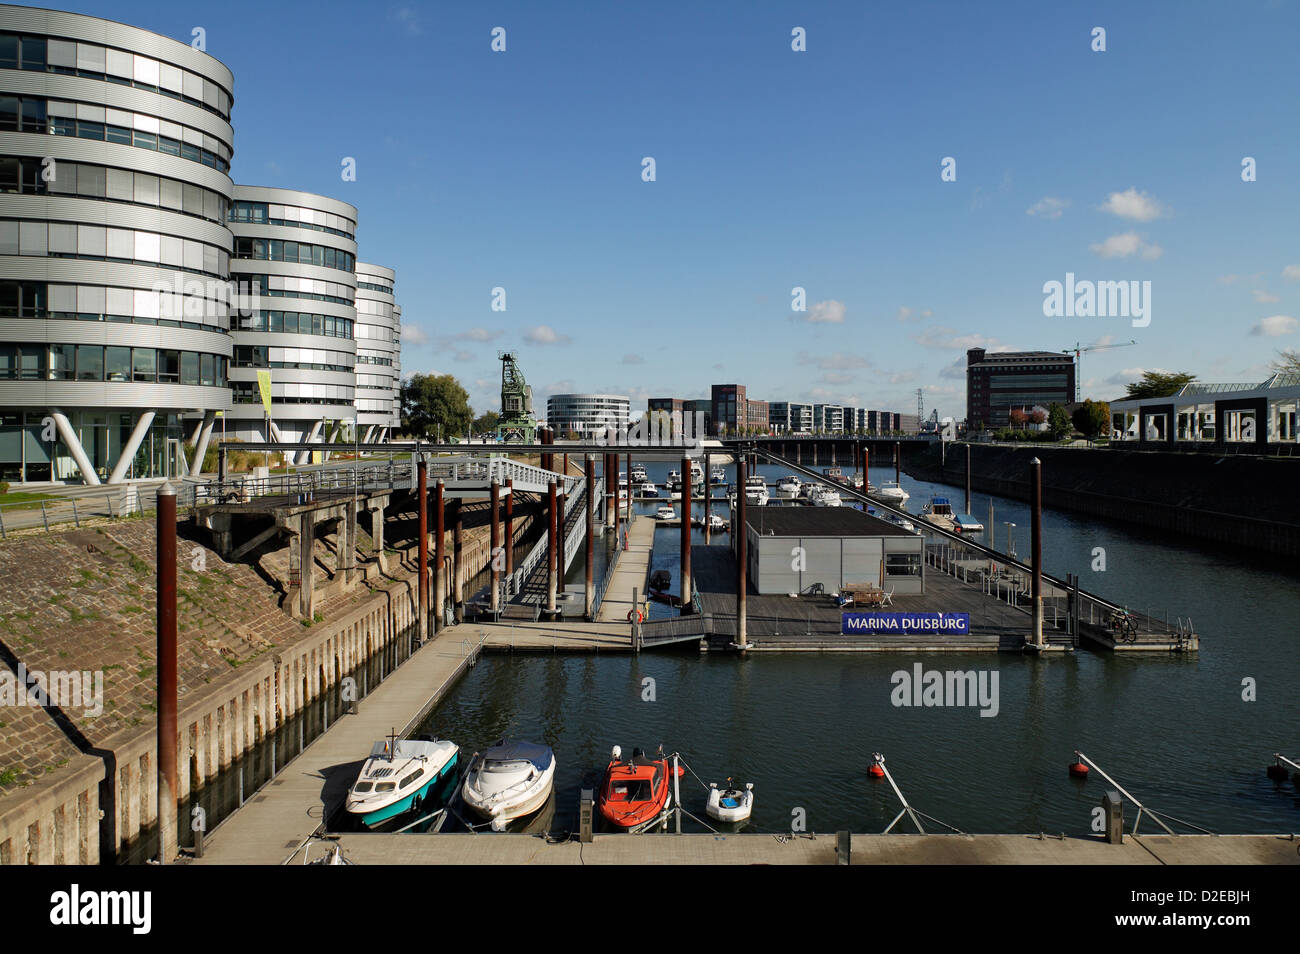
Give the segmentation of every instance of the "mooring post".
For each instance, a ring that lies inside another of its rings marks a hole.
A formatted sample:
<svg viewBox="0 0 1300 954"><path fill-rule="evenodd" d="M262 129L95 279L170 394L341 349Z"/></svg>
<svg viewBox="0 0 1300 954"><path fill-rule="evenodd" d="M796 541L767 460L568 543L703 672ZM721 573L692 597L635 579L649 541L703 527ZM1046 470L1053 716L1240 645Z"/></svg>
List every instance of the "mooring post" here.
<svg viewBox="0 0 1300 954"><path fill-rule="evenodd" d="M505 558L505 574L508 578L513 571L513 487L512 478L507 478L505 482L505 531L504 536Z"/></svg>
<svg viewBox="0 0 1300 954"><path fill-rule="evenodd" d="M538 434L542 445L550 445L554 442L549 425L541 425L538 429ZM553 454L544 451L540 456L540 463L543 470L549 471L553 471Z"/></svg>
<svg viewBox="0 0 1300 954"><path fill-rule="evenodd" d="M422 456L417 464L418 532L418 640L422 644L427 640L429 616L428 565L428 514L427 465Z"/></svg>
<svg viewBox="0 0 1300 954"><path fill-rule="evenodd" d="M681 834L681 824L682 812L680 794L680 786L679 755L674 752L673 759L673 800L676 807L675 818L675 834ZM684 471L684 477L689 472Z"/></svg>
<svg viewBox="0 0 1300 954"><path fill-rule="evenodd" d="M156 521L156 601L157 711L156 738L157 758L156 797L158 809L158 864L169 864L177 853L178 830L177 821L178 784L177 761L177 573L176 492L168 481L158 490Z"/></svg>
<svg viewBox="0 0 1300 954"><path fill-rule="evenodd" d="M971 488L972 484L971 469L971 446L969 442L966 445L966 463L965 486L965 513L971 514Z"/></svg>
<svg viewBox="0 0 1300 954"><path fill-rule="evenodd" d="M585 552L585 595L586 617L588 621L595 621L592 609L594 602L594 529L596 506L594 498L595 484L594 470L595 464L595 455L587 454L584 460L586 494L585 505L586 509Z"/></svg>
<svg viewBox="0 0 1300 954"><path fill-rule="evenodd" d="M546 612L553 618L556 608L557 578L557 489L555 480L552 476L548 483L547 514L547 594Z"/></svg>
<svg viewBox="0 0 1300 954"><path fill-rule="evenodd" d="M711 545L711 529L710 525L711 517L712 482L711 457L707 452L704 456L703 470L704 512L703 516L704 534L704 541L706 546Z"/></svg>
<svg viewBox="0 0 1300 954"><path fill-rule="evenodd" d="M611 466L611 455L607 451L603 456L604 500L603 522L606 532L616 528L615 524L614 503L617 490L615 482L614 470Z"/></svg>
<svg viewBox="0 0 1300 954"><path fill-rule="evenodd" d="M463 596L464 578L463 545L463 513L462 500L457 499L454 504L452 582L454 597L454 606L453 619L458 625L464 621L464 607Z"/></svg>
<svg viewBox="0 0 1300 954"><path fill-rule="evenodd" d="M1030 463L1030 471L1032 503L1032 604L1034 645L1040 649L1044 648L1043 623L1043 607L1041 591L1042 577L1041 518L1042 497L1041 476L1041 460L1035 456Z"/></svg>
<svg viewBox="0 0 1300 954"><path fill-rule="evenodd" d="M896 484L901 485L901 442L895 442L895 457L896 479Z"/></svg>
<svg viewBox="0 0 1300 954"><path fill-rule="evenodd" d="M631 476L632 470L632 454L629 452L626 459L627 467L626 481L627 497L627 508L626 515L629 533L633 517L632 482Z"/></svg>
<svg viewBox="0 0 1300 954"><path fill-rule="evenodd" d="M684 616L692 614L691 543L692 481L690 456L684 455L682 459L682 491L680 572L681 590L681 610L680 615Z"/></svg>
<svg viewBox="0 0 1300 954"><path fill-rule="evenodd" d="M865 444L862 445L862 476L863 480L862 491L865 494L870 487L869 472L869 447Z"/></svg>
<svg viewBox="0 0 1300 954"><path fill-rule="evenodd" d="M746 496L745 492L747 469L742 455L738 461L736 506L732 524L732 533L737 561L736 588L737 628L736 645L742 651L748 647L747 636L746 602L747 590L747 539L746 516Z"/></svg>
<svg viewBox="0 0 1300 954"><path fill-rule="evenodd" d="M440 633L444 625L445 597L447 586L445 575L445 491L444 482L441 478L436 481L434 503L435 531L435 549L433 579L433 612L434 634Z"/></svg>
<svg viewBox="0 0 1300 954"><path fill-rule="evenodd" d="M492 615L495 620L500 608L500 574L503 563L501 551L500 534L500 482L495 476L490 483L490 572L491 590L489 604Z"/></svg>

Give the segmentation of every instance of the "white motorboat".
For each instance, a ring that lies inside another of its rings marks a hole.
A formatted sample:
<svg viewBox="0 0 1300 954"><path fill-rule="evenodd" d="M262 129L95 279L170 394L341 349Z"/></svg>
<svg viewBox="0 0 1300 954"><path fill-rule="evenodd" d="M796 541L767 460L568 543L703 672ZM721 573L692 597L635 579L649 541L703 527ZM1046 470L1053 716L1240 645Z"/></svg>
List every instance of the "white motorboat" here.
<svg viewBox="0 0 1300 954"><path fill-rule="evenodd" d="M752 812L754 796L752 783L746 783L743 790L736 788L729 777L727 789L719 789L716 783L710 783L706 811L709 816L718 821L725 822L742 822L748 820Z"/></svg>
<svg viewBox="0 0 1300 954"><path fill-rule="evenodd" d="M814 506L833 507L837 507L842 506L842 501L838 492L832 488L825 485L816 485L810 495L810 499Z"/></svg>
<svg viewBox="0 0 1300 954"><path fill-rule="evenodd" d="M798 498L803 484L797 475L787 475L778 480L776 486L777 495L781 497L790 498Z"/></svg>
<svg viewBox="0 0 1300 954"><path fill-rule="evenodd" d="M660 495L657 485L649 481L642 482L638 491L641 496L656 498Z"/></svg>
<svg viewBox="0 0 1300 954"><path fill-rule="evenodd" d="M680 471L673 470L669 472L665 485L668 491L673 492L680 492L682 488L682 481Z"/></svg>
<svg viewBox="0 0 1300 954"><path fill-rule="evenodd" d="M751 475L746 479L745 494L747 503L765 507L769 499L769 495L765 478L761 475Z"/></svg>
<svg viewBox="0 0 1300 954"><path fill-rule="evenodd" d="M911 496L895 481L887 481L879 488L869 492L869 496L883 503L894 506L902 506Z"/></svg>
<svg viewBox="0 0 1300 954"><path fill-rule="evenodd" d="M346 799L346 811L367 826L372 827L410 811L429 806L442 799L455 781L459 747L451 741L430 739L404 740L393 735L375 743Z"/></svg>
<svg viewBox="0 0 1300 954"><path fill-rule="evenodd" d="M632 464L631 471L631 477L634 482L639 483L643 483L648 480L648 476L643 464Z"/></svg>
<svg viewBox="0 0 1300 954"><path fill-rule="evenodd" d="M726 476L724 468L714 468L710 476L710 483L717 485L726 483Z"/></svg>
<svg viewBox="0 0 1300 954"><path fill-rule="evenodd" d="M889 522L894 524L909 532L916 532L915 525L909 520L902 516L891 514L887 514L882 517Z"/></svg>
<svg viewBox="0 0 1300 954"><path fill-rule="evenodd" d="M727 521L717 513L710 513L708 521L710 531L725 531L727 527ZM704 528L704 518L701 516L692 518L692 522L693 526Z"/></svg>
<svg viewBox="0 0 1300 954"><path fill-rule="evenodd" d="M545 745L504 739L473 758L461 792L462 798L467 807L479 816L491 819L493 830L502 831L509 821L532 814L545 804L552 793L556 763L552 749Z"/></svg>
<svg viewBox="0 0 1300 954"><path fill-rule="evenodd" d="M671 520L676 519L677 514L673 507L669 506L661 506L656 510L655 518L659 520Z"/></svg>
<svg viewBox="0 0 1300 954"><path fill-rule="evenodd" d="M690 460L690 477L693 487L698 487L702 485L704 481L704 473L701 465L698 461Z"/></svg>

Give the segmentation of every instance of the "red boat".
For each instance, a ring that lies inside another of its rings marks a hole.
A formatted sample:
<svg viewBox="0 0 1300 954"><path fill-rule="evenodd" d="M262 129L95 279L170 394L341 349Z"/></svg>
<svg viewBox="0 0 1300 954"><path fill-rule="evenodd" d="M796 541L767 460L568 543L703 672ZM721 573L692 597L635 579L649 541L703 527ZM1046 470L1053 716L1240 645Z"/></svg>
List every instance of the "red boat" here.
<svg viewBox="0 0 1300 954"><path fill-rule="evenodd" d="M603 779L597 802L600 813L607 822L619 829L631 829L657 818L671 803L671 766L668 758L648 759L640 748L634 749L630 759L622 760L620 747L615 746ZM685 771L679 768L679 775Z"/></svg>

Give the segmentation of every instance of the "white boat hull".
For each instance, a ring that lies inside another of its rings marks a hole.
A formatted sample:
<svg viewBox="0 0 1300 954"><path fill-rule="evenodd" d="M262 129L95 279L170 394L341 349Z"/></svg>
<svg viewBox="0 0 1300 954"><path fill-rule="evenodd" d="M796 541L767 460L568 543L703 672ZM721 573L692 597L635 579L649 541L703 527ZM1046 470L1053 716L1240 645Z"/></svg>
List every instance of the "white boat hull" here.
<svg viewBox="0 0 1300 954"><path fill-rule="evenodd" d="M706 813L712 818L721 822L733 823L747 821L752 814L753 802L753 792L751 787L743 791L733 790L724 791L711 786L706 805Z"/></svg>

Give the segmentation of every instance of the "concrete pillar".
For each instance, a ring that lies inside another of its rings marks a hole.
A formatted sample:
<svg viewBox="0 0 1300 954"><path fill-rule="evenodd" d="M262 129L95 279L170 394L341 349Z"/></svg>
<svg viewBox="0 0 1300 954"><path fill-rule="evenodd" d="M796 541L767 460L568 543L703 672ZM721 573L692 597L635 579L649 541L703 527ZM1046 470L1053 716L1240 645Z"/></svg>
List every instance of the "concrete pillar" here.
<svg viewBox="0 0 1300 954"><path fill-rule="evenodd" d="M92 486L97 486L101 483L66 415L59 411L52 411L51 415L56 425L57 430L73 457L86 483ZM57 468L52 468L52 476L57 474Z"/></svg>
<svg viewBox="0 0 1300 954"><path fill-rule="evenodd" d="M442 630L444 623L444 613L448 583L445 568L445 493L444 482L441 478L436 482L434 500L435 542L433 596L433 618L435 635Z"/></svg>
<svg viewBox="0 0 1300 954"><path fill-rule="evenodd" d="M383 507L378 507L370 511L371 517L371 534L376 556L376 559L382 573L388 573L387 559L385 551L384 534L385 515Z"/></svg>
<svg viewBox="0 0 1300 954"><path fill-rule="evenodd" d="M299 614L302 619L311 620L314 615L314 551L315 513L311 510L305 510L298 517L299 529L298 540L300 573Z"/></svg>
<svg viewBox="0 0 1300 954"><path fill-rule="evenodd" d="M355 582L357 566L356 558L358 513L355 506L347 505L345 516L340 523L337 546L337 564L346 586Z"/></svg>
<svg viewBox="0 0 1300 954"><path fill-rule="evenodd" d="M314 421L308 434L304 437L303 442L308 443L314 443L320 434L324 423L324 419L319 419ZM295 453L295 458L294 462L297 464L306 464L311 462L311 450L303 450Z"/></svg>
<svg viewBox="0 0 1300 954"><path fill-rule="evenodd" d="M680 560L681 602L681 615L689 615L693 612L691 596L692 592L691 567L691 534L692 488L691 462L689 456L683 456L682 463L681 555Z"/></svg>
<svg viewBox="0 0 1300 954"><path fill-rule="evenodd" d="M192 462L188 468L191 476L200 476L204 459L209 445L216 419L216 414L214 410L206 411L198 429L198 434L196 446Z"/></svg>
<svg viewBox="0 0 1300 954"><path fill-rule="evenodd" d="M151 410L142 412L127 442L122 448L117 462L108 479L109 484L119 483L124 479L141 444L146 436L155 417L155 412Z"/></svg>

